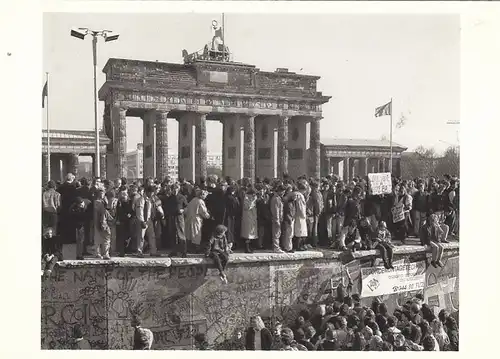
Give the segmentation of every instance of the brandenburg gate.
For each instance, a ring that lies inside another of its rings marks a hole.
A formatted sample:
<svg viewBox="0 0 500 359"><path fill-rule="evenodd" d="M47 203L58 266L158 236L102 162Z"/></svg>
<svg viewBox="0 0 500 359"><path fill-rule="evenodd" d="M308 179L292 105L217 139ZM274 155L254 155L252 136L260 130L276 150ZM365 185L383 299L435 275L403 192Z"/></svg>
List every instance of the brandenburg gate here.
<svg viewBox="0 0 500 359"><path fill-rule="evenodd" d="M207 45L202 53L189 54L183 50L184 64L110 58L103 69L107 80L99 91L99 99L105 102L104 121L105 132L111 141L107 148L107 174L109 178L126 177L127 173L125 157L127 146L126 117L140 117L143 121L144 175L163 179L168 174L168 131L167 118L177 119L179 126L179 176L188 180L195 180L207 175L207 121L220 121L223 126L222 142L223 154L223 174L234 178L281 177L284 172L294 177L305 175L320 178L320 121L322 117L322 105L331 99L317 91L317 82L320 77L290 72L286 69L278 69L273 72L264 72L254 66L230 61L228 48L220 45L211 48ZM310 139L306 138L306 125L310 123ZM278 132L276 146L274 132Z"/></svg>

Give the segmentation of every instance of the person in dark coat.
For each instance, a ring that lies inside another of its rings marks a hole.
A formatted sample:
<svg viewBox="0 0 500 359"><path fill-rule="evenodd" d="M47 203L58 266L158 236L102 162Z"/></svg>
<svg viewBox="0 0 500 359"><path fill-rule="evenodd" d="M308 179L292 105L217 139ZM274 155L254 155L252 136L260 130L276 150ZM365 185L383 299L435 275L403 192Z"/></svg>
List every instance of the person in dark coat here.
<svg viewBox="0 0 500 359"><path fill-rule="evenodd" d="M170 196L167 197L165 201L165 214L167 221L168 235L173 241L174 248L170 255L171 257L179 255L185 259L187 256L187 244L185 232L184 212L188 204L186 197L180 192L180 186L177 184L173 184L171 188Z"/></svg>
<svg viewBox="0 0 500 359"><path fill-rule="evenodd" d="M233 249L239 241L239 236L237 231L236 233L236 224L237 218L241 213L240 201L236 195L236 188L232 186L229 186L226 191L224 200L225 206L225 214L223 223L227 228L227 232L226 234L229 246Z"/></svg>
<svg viewBox="0 0 500 359"><path fill-rule="evenodd" d="M224 203L224 193L220 187L217 187L213 177L210 177L207 184L207 188L208 194L205 200L206 207L211 216L211 217L203 222L202 233L202 244L207 242L214 231L216 226L223 223L224 217L225 208Z"/></svg>
<svg viewBox="0 0 500 359"><path fill-rule="evenodd" d="M43 276L46 278L50 277L54 267L57 262L63 260L62 254L62 250L59 238L55 235L55 231L50 226L44 230L42 237L42 265Z"/></svg>
<svg viewBox="0 0 500 359"><path fill-rule="evenodd" d="M272 340L272 336L270 331L266 328L260 316L255 316L251 318L251 325L247 330L246 335L245 346L246 350L265 350L267 351L271 349Z"/></svg>
<svg viewBox="0 0 500 359"><path fill-rule="evenodd" d="M75 201L77 197L77 190L75 182L75 176L69 172L67 176L65 182L58 187L57 190L61 195L60 199L61 203L60 215L59 220L59 225L60 231L59 231L61 242L67 244L76 243L76 238L73 224L71 222L70 207Z"/></svg>
<svg viewBox="0 0 500 359"><path fill-rule="evenodd" d="M77 197L76 201L70 208L70 213L71 221L74 226L75 233L76 233L77 255L76 259L80 260L84 259L83 255L84 255L85 244L86 230L89 226L92 218L93 213L90 209L90 200L85 198Z"/></svg>
<svg viewBox="0 0 500 359"><path fill-rule="evenodd" d="M126 252L127 245L130 239L131 235L130 231L131 227L132 209L132 204L126 189L119 192L118 197L118 202L116 208L116 248L118 252L120 257L124 257Z"/></svg>

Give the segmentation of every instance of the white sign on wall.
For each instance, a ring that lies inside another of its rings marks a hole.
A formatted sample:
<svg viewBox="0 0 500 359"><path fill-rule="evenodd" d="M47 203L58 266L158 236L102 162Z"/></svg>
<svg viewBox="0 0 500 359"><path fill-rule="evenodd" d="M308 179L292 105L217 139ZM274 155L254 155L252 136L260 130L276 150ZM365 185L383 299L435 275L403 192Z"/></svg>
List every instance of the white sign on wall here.
<svg viewBox="0 0 500 359"><path fill-rule="evenodd" d="M410 291L423 289L425 284L425 275L423 269L425 269L425 263L413 262L415 263L409 263L394 265L394 269L386 269L382 266L369 268L361 268L362 282L362 286L361 297L371 297Z"/></svg>
<svg viewBox="0 0 500 359"><path fill-rule="evenodd" d="M371 195L390 194L392 191L392 181L390 173L368 173L368 179L370 191Z"/></svg>

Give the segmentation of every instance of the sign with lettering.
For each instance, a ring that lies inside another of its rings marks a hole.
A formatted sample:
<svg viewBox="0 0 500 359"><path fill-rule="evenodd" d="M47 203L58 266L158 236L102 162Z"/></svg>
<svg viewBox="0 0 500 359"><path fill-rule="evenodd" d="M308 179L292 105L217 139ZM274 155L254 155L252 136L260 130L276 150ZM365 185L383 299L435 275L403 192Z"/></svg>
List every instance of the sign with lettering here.
<svg viewBox="0 0 500 359"><path fill-rule="evenodd" d="M370 191L371 195L390 194L392 191L392 181L390 173L368 173L368 179Z"/></svg>
<svg viewBox="0 0 500 359"><path fill-rule="evenodd" d="M391 209L393 219L393 223L396 223L401 221L404 220L404 205L403 203L399 203L394 206Z"/></svg>
<svg viewBox="0 0 500 359"><path fill-rule="evenodd" d="M394 265L394 269L386 269L383 266L367 268L361 268L362 286L361 297L371 297L416 290L423 290L425 283L425 262L414 262Z"/></svg>

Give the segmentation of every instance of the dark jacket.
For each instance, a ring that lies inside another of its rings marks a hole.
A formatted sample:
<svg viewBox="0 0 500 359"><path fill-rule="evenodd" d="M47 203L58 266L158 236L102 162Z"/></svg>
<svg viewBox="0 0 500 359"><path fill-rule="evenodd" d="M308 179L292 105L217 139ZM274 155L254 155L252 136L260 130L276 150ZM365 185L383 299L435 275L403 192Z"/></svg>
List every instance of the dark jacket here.
<svg viewBox="0 0 500 359"><path fill-rule="evenodd" d="M240 215L241 215L241 211L239 198L232 194L228 193L226 193L225 198L225 218L232 217L236 217Z"/></svg>
<svg viewBox="0 0 500 359"><path fill-rule="evenodd" d="M263 328L260 332L261 338L261 344L262 350L267 350L265 351L271 350L272 338L272 336L270 332L267 328ZM254 328L248 328L247 331L246 335L245 346L246 350L255 350L255 332Z"/></svg>
<svg viewBox="0 0 500 359"><path fill-rule="evenodd" d="M186 198L184 195L179 192L177 195L173 195L168 196L165 200L164 206L163 206L165 213L166 216L177 216L181 214L181 210L183 210L187 207L188 203Z"/></svg>
<svg viewBox="0 0 500 359"><path fill-rule="evenodd" d="M361 204L360 202L353 199L349 199L346 205L345 212L344 226L348 226L351 220L353 219L358 220L360 219L362 215L362 211Z"/></svg>
<svg viewBox="0 0 500 359"><path fill-rule="evenodd" d="M83 208L79 207L75 202L70 208L71 219L76 229L80 229L84 227L91 219L93 215L90 204L90 200L86 199L83 199L84 204Z"/></svg>
<svg viewBox="0 0 500 359"><path fill-rule="evenodd" d="M412 206L414 210L421 212L427 212L428 210L428 199L429 195L427 193L418 191L414 193L413 200L413 204Z"/></svg>
<svg viewBox="0 0 500 359"><path fill-rule="evenodd" d="M206 206L208 211L214 219L216 224L222 224L224 219L225 208L224 193L220 189L216 188L208 188L208 195L205 201Z"/></svg>

